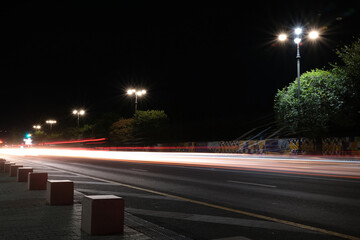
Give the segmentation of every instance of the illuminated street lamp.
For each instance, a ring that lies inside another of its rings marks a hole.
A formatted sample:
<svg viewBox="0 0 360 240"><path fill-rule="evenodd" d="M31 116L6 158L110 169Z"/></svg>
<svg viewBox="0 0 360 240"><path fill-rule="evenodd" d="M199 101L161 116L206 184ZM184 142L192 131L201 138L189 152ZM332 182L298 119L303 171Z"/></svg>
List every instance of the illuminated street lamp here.
<svg viewBox="0 0 360 240"><path fill-rule="evenodd" d="M41 129L41 125L33 125L33 128L37 130L40 130Z"/></svg>
<svg viewBox="0 0 360 240"><path fill-rule="evenodd" d="M302 28L298 27L294 30L294 33L298 36L303 33L301 32L303 31Z"/></svg>
<svg viewBox="0 0 360 240"><path fill-rule="evenodd" d="M57 121L55 120L47 120L46 123L50 125L50 132L52 129L52 125L57 123Z"/></svg>
<svg viewBox="0 0 360 240"><path fill-rule="evenodd" d="M285 41L287 39L287 35L283 33L278 36L278 40L283 41Z"/></svg>
<svg viewBox="0 0 360 240"><path fill-rule="evenodd" d="M74 109L76 110L73 110L73 114L76 115L77 115L77 127L79 127L79 126L80 114L81 116L85 114L85 110L82 109L78 110Z"/></svg>
<svg viewBox="0 0 360 240"><path fill-rule="evenodd" d="M127 94L131 96L132 95L136 96L135 97L135 114L137 111L137 106L138 100L138 96L140 97L146 94L146 90L142 89L144 90L129 89L127 92Z"/></svg>
<svg viewBox="0 0 360 240"><path fill-rule="evenodd" d="M301 59L300 52L300 44L302 40L301 37L302 37L303 29L299 27L298 26L295 30L294 28L294 41L297 47L297 53L296 57L297 61L297 81L298 85L297 90L297 94L298 102L300 102L300 57ZM314 40L318 38L319 36L319 32L314 30L313 30L309 32L308 37L309 39ZM283 33L278 36L278 40L281 41L286 41L287 39L287 35L284 33ZM301 141L299 137L299 151L301 151ZM298 109L299 111L300 113L300 109Z"/></svg>
<svg viewBox="0 0 360 240"><path fill-rule="evenodd" d="M298 27L294 29L294 34L295 36L294 41L297 47L297 53L296 57L297 61L297 80L298 84L297 97L300 102L300 57L301 59L300 52L300 44L302 40L301 37L302 37L303 29L299 27ZM313 30L309 32L308 37L309 39L314 40L318 38L319 36L319 32L314 30ZM285 41L287 40L287 36L285 33L281 33L278 37L278 40L281 41Z"/></svg>
<svg viewBox="0 0 360 240"><path fill-rule="evenodd" d="M314 30L308 33L310 34L308 35L310 39L314 39L313 40L318 38L319 36L319 32Z"/></svg>

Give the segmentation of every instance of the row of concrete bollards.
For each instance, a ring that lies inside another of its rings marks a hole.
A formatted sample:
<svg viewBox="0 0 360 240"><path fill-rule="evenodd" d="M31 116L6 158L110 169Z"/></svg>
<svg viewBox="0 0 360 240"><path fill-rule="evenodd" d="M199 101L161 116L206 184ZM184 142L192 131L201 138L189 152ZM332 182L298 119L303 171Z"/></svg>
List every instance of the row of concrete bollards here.
<svg viewBox="0 0 360 240"><path fill-rule="evenodd" d="M81 229L85 232L92 235L99 235L123 233L124 229L124 202L123 198L113 195L95 195L87 196L85 195L82 200ZM9 173L9 177L17 177L17 182L27 182L28 186L28 190L46 190L46 204L51 205L72 205L74 202L74 183L69 180L49 180L47 172L34 172L32 167L24 167L13 162L9 162L4 159L0 159L0 172Z"/></svg>

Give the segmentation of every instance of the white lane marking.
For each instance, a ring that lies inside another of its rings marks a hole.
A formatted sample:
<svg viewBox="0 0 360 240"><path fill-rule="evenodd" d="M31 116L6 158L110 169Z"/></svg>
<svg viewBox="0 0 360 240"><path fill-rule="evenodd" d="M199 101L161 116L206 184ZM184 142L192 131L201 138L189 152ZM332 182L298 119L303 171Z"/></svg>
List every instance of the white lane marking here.
<svg viewBox="0 0 360 240"><path fill-rule="evenodd" d="M164 200L177 201L182 201L177 199L162 196L153 194L148 194L132 193L128 192L112 191L107 191L90 189L82 188L76 188L76 190L80 192L85 193L85 195L91 194L96 195L114 195L122 197L133 197L137 198L156 199Z"/></svg>
<svg viewBox="0 0 360 240"><path fill-rule="evenodd" d="M99 182L95 181L97 182L91 181L72 181L76 184L80 184L91 185L115 185L115 186L119 184L108 182Z"/></svg>
<svg viewBox="0 0 360 240"><path fill-rule="evenodd" d="M58 173L60 174L54 173L55 174L49 173L48 174L49 177L53 177L57 178L57 177L61 178L65 177L74 178L83 178L85 177L74 175L64 174Z"/></svg>
<svg viewBox="0 0 360 240"><path fill-rule="evenodd" d="M264 187L275 188L278 186L270 185L262 184L254 183L244 182L238 181L228 180L227 182L231 183L235 183L249 185L259 186Z"/></svg>

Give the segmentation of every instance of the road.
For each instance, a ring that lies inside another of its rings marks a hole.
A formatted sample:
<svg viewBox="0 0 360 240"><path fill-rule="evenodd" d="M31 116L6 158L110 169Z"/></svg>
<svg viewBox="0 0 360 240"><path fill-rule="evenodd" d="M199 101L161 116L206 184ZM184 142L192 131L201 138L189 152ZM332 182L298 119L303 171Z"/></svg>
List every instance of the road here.
<svg viewBox="0 0 360 240"><path fill-rule="evenodd" d="M53 149L51 157L49 152L18 154L2 151L7 159L37 168L38 170L47 169L52 179L69 179L74 181L76 190L85 194L114 194L124 197L126 204L126 211L139 217L173 231L190 239L223 239L237 237L237 239L360 239L360 162L353 159L348 161L320 158L300 158L275 156L271 157L228 154L123 152L117 157L115 152L99 154L95 151L79 151L56 153Z"/></svg>

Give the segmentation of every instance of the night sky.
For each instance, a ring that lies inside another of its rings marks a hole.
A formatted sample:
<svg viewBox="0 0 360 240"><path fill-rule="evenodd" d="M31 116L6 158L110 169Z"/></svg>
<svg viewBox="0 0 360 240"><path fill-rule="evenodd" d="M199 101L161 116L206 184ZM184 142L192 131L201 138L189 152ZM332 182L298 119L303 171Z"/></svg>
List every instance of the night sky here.
<svg viewBox="0 0 360 240"><path fill-rule="evenodd" d="M224 132L214 138L226 135L239 136L249 127L271 121L273 113L273 99L277 91L296 78L296 47L294 43L280 44L275 40L281 29L290 32L295 26L322 29L322 38L316 44L304 41L301 47L301 71L324 67L336 60L334 50L350 42L360 34L360 6L348 1L254 1L250 3L235 1L226 4L219 1L215 4L178 1L116 1L112 2L100 1L48 1L1 6L0 70L1 88L1 102L0 129L22 128L31 129L33 124L52 118L59 121L72 118L72 109L82 107L87 109L87 120L104 112L115 112L127 118L133 113L134 101L125 94L129 87L145 88L148 92L147 96L139 100L139 110L156 109L165 110L172 122L197 128L204 126L205 131Z"/></svg>

